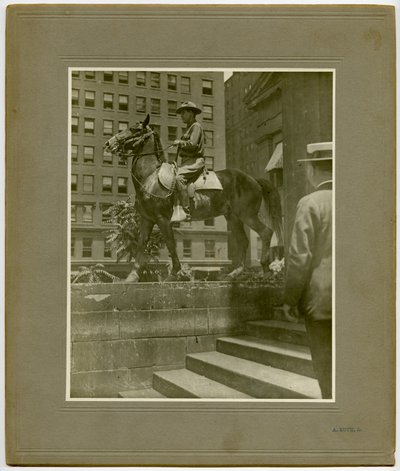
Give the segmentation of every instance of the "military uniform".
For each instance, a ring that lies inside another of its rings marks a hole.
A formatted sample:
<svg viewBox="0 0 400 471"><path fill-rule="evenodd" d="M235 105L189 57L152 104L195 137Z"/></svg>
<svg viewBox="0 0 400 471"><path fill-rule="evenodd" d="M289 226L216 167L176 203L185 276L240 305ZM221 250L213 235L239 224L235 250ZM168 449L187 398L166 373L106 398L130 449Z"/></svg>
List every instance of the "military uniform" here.
<svg viewBox="0 0 400 471"><path fill-rule="evenodd" d="M181 138L181 142L179 148L179 154L181 158L181 166L178 170L178 174L184 176L187 181L189 181L199 176L203 170L205 165L204 157L204 134L201 125L196 121L191 124L185 133Z"/></svg>
<svg viewBox="0 0 400 471"><path fill-rule="evenodd" d="M196 180L201 174L205 168L204 153L204 135L202 127L195 119L195 115L200 114L202 110L191 102L184 102L177 110L177 114L182 113L182 117L188 128L182 137L173 143L178 146L178 152L181 158L181 165L178 171L177 188L176 198L174 211L171 221L176 222L183 220L191 220L190 207L190 202L187 187L188 183ZM178 212L175 212L175 208L179 208L182 204L185 219L182 219L178 209ZM193 115L184 114L184 110L193 112Z"/></svg>

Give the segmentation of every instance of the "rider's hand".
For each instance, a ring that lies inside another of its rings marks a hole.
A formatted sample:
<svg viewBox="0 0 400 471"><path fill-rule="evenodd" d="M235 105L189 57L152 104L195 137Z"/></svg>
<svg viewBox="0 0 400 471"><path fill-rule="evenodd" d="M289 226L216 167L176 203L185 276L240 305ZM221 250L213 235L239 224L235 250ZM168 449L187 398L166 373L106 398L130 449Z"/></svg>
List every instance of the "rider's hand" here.
<svg viewBox="0 0 400 471"><path fill-rule="evenodd" d="M186 180L184 176L179 174L175 176L177 177L176 178L179 184L180 183L181 185L185 185L186 184Z"/></svg>
<svg viewBox="0 0 400 471"><path fill-rule="evenodd" d="M296 306L291 306L287 304L283 304L283 311L285 318L288 322L297 323L299 319L299 314Z"/></svg>
<svg viewBox="0 0 400 471"><path fill-rule="evenodd" d="M174 146L178 146L181 145L182 141L178 139L176 139L173 144Z"/></svg>

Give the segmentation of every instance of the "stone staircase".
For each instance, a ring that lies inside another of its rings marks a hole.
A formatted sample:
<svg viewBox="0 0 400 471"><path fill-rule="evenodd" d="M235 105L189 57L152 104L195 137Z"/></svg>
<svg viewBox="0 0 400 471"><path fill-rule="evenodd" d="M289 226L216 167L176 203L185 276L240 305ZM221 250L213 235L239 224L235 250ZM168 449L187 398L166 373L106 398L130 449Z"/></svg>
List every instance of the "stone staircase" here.
<svg viewBox="0 0 400 471"><path fill-rule="evenodd" d="M186 368L156 372L153 376L153 388L145 393L130 391L120 393L120 397L158 397L181 398L213 398L236 399L262 398L267 399L321 399L319 387L313 371L310 352L308 348L304 324L293 324L279 320L268 321L250 321L246 323L246 331L244 335L219 337L216 343L216 351L188 354L186 358Z"/></svg>

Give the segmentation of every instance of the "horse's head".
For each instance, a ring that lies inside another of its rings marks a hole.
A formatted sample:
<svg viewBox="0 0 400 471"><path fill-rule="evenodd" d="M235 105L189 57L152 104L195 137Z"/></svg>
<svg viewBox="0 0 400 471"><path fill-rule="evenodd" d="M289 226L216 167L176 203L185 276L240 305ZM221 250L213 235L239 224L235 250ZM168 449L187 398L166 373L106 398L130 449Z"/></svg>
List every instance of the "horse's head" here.
<svg viewBox="0 0 400 471"><path fill-rule="evenodd" d="M128 154L134 155L138 153L147 139L152 133L151 129L148 125L151 117L148 114L146 118L143 122L137 122L131 127L118 133L109 139L103 146L106 151L125 157Z"/></svg>

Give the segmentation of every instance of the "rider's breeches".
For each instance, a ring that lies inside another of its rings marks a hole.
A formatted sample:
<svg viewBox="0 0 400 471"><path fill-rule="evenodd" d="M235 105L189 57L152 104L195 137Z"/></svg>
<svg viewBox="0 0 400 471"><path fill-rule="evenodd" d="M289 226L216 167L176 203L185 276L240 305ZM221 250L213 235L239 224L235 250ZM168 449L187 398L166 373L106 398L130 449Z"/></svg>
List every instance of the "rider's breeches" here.
<svg viewBox="0 0 400 471"><path fill-rule="evenodd" d="M187 184L196 180L200 176L204 169L205 163L203 158L198 158L194 164L188 165L183 166L178 169L178 175L184 178L184 184L181 184L178 180L177 184L177 188L178 198L181 204L184 208L188 208L190 202L187 188Z"/></svg>

